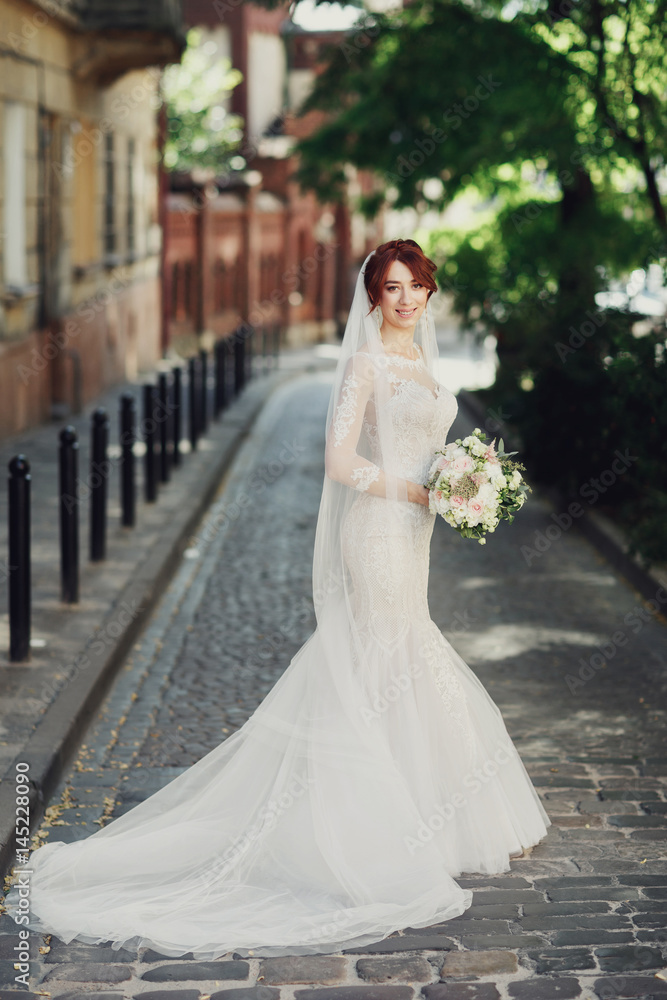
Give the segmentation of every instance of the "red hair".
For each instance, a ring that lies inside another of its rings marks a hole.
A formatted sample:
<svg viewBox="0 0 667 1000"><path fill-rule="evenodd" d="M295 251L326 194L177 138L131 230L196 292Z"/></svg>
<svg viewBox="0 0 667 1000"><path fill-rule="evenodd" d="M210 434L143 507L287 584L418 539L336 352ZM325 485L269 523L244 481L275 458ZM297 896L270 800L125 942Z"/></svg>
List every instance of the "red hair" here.
<svg viewBox="0 0 667 1000"><path fill-rule="evenodd" d="M414 279L428 289L428 298L438 289L432 273L436 270L436 264L426 256L419 245L413 240L396 239L378 246L366 265L364 276L364 284L373 310L379 304L388 272L394 261L400 261L409 269Z"/></svg>

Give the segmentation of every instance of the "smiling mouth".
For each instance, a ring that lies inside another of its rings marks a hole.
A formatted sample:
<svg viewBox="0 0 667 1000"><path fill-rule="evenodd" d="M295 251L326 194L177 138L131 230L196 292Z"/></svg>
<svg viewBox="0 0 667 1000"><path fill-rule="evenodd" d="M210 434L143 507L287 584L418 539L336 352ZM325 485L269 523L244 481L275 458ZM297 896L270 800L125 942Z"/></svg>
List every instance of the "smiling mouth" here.
<svg viewBox="0 0 667 1000"><path fill-rule="evenodd" d="M399 316L406 317L410 316L416 312L416 307L409 310L401 310L397 309L396 311Z"/></svg>

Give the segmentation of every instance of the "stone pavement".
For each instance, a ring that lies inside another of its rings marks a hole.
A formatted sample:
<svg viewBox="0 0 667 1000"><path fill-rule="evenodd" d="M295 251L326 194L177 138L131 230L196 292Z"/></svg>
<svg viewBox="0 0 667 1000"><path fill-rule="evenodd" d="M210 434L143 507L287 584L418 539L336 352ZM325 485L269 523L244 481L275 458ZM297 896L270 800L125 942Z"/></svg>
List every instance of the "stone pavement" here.
<svg viewBox="0 0 667 1000"><path fill-rule="evenodd" d="M32 936L30 997L168 1000L547 1000L667 997L667 980L655 976L667 966L667 760L664 692L667 675L667 631L655 614L575 531L564 531L539 557L528 560L522 552L552 521L547 502L532 498L512 526L503 525L484 547L463 539L439 522L434 533L429 596L432 616L495 699L553 822L544 841L498 876L468 875L458 881L474 890L473 906L460 917L429 928L405 928L377 944L326 956L241 959L232 952L211 962L167 958L150 950L122 951ZM91 725L75 763L52 798L38 839L71 840L86 836L168 782L244 723L314 627L310 588L313 538L322 479L323 426L329 390L328 375L320 372L296 380L276 391L238 455L216 501L193 536L176 574ZM15 924L0 916L0 1000L16 995ZM473 426L464 411L453 429L454 437Z"/></svg>
<svg viewBox="0 0 667 1000"><path fill-rule="evenodd" d="M183 461L166 484L159 484L157 503L145 503L143 491L142 441L136 446L137 513L134 528L124 528L120 525L118 400L123 388L137 397L137 427L142 419L139 384L116 388L94 404L105 406L110 418L107 559L93 564L88 559L90 416L93 406L71 421L77 429L80 445L78 498L81 527L80 603L73 606L60 601L58 434L62 423L39 427L0 443L0 462L6 470L10 457L23 452L31 462L32 608L32 647L30 663L8 662L7 535L0 539L0 631L0 777L11 781L0 781L0 868L6 867L12 848L14 761L20 754L31 761L31 811L38 814L43 797L50 794L102 695L177 564L190 532L209 504L224 471L271 391L298 371L324 363L310 350L284 351L278 367L268 372L263 362L256 358L254 378L200 439L195 453L189 453L189 441L182 441ZM0 521L7 523L7 489L0 491ZM182 430L187 435L187 385L184 394Z"/></svg>

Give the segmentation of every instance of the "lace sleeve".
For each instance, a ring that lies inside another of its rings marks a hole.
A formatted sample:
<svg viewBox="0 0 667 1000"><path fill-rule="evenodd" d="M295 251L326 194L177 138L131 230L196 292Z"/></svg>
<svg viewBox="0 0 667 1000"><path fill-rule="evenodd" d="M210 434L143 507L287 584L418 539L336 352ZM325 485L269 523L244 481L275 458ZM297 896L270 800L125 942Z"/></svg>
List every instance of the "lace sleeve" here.
<svg viewBox="0 0 667 1000"><path fill-rule="evenodd" d="M355 483L355 488L360 491L364 492L368 491L372 483L378 480L381 470L377 466L371 464L364 466L353 469L350 476Z"/></svg>
<svg viewBox="0 0 667 1000"><path fill-rule="evenodd" d="M358 410L358 402L359 378L352 372L345 380L341 389L340 400L334 416L332 427L333 435L333 442L335 447L340 447L343 443L355 421Z"/></svg>
<svg viewBox="0 0 667 1000"><path fill-rule="evenodd" d="M334 412L326 448L326 468L328 476L360 491L368 491L372 485L378 481L381 475L381 468L358 454L357 450L364 414L371 390L371 382L355 364L352 360L342 384L336 408Z"/></svg>

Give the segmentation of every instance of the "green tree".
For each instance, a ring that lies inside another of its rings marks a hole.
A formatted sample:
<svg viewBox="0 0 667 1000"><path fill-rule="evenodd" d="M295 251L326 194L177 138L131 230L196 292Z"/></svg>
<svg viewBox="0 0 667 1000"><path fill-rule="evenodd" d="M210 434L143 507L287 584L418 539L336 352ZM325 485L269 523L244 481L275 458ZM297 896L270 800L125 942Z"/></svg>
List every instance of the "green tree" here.
<svg viewBox="0 0 667 1000"><path fill-rule="evenodd" d="M654 476L650 447L659 455L666 432L664 329L639 341L632 330L639 317L623 309L597 309L595 296L613 279L652 262L667 264L667 227L659 177L664 176L667 123L664 7L658 0L563 0L558 4L417 0L393 16L370 15L332 54L304 109L318 108L329 112L325 125L300 143L300 182L330 199L343 191L346 162L375 172L377 188L362 206L371 215L384 204L444 207L460 194L473 192L486 208L478 229L464 233L446 230L428 236L428 249L440 264L439 279L454 295L455 307L469 320L498 337L501 370L491 397L504 405L521 434L532 475L572 492L611 462L620 438L642 439L647 459L634 465L612 497L625 511L641 508L645 519L661 505L646 500L648 489L667 495L667 471ZM662 507L649 543L643 533L642 550L655 558L667 558L667 530Z"/></svg>
<svg viewBox="0 0 667 1000"><path fill-rule="evenodd" d="M233 157L242 140L242 119L227 112L225 102L230 92L242 79L242 74L231 67L229 60L222 59L203 42L200 30L192 29L187 34L187 45L180 63L166 68L163 78L163 92L167 107L167 138L165 146L165 166L171 171L189 172L195 169L205 169L221 174Z"/></svg>

